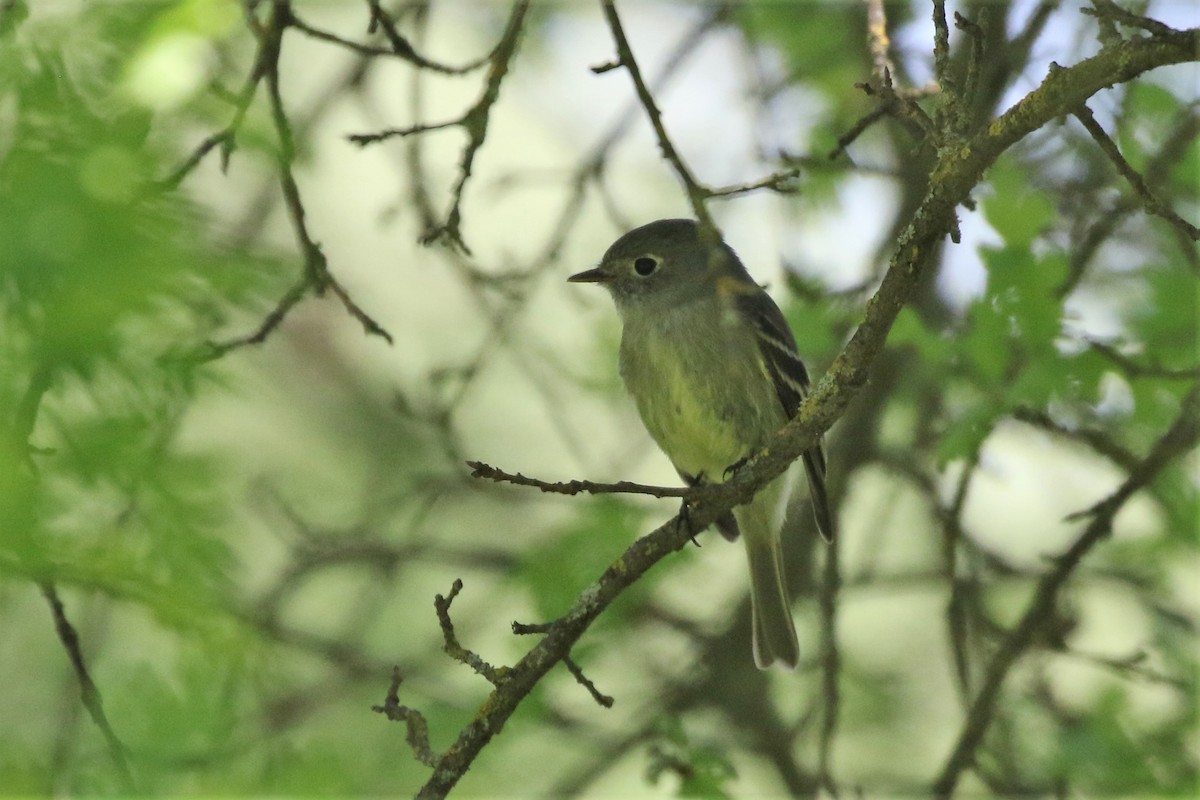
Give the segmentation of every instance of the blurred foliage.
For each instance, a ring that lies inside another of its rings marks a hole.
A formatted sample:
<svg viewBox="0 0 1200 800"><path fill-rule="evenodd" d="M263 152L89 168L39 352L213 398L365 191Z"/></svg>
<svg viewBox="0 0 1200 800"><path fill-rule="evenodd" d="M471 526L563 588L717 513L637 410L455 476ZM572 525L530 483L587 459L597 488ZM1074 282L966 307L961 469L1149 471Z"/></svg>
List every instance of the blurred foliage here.
<svg viewBox="0 0 1200 800"><path fill-rule="evenodd" d="M234 0L82 4L66 11L0 2L0 621L11 643L0 656L6 724L0 731L0 795L125 795L106 743L79 704L79 687L37 588L56 585L144 795L410 794L429 774L407 751L402 729L371 713L397 661L406 677L401 693L428 716L434 750L446 746L491 688L444 654L430 599L462 574L468 586L453 608L458 638L497 666L517 660L534 637L509 637L508 622L557 619L629 543L675 508L608 496L554 504L536 493L473 484L462 466L480 430L521 429L513 408L534 406L561 443L598 471L639 464L596 417L618 407L612 326L586 335L588 359L551 354L535 312L520 317L547 262L516 271L506 250L501 281L464 259L429 249L411 265L387 252L354 294L391 302L385 279L409 268L405 293L428 290L430 317L454 302L487 319L484 334L448 329L433 342L398 338L404 376L389 361L384 379L340 353L331 330L298 327L294 337L212 363L207 343L254 331L301 273L300 256L266 231L273 194L231 224L224 200L163 186L200 140L234 119L256 42ZM832 776L869 793L923 793L951 727L962 721L955 687L938 686L945 708L926 702L925 684L951 676L947 594L961 591L969 682L986 666L1058 545L1002 553L966 529L948 568L941 550L949 479L984 461L1000 430L1034 414L1058 447L1111 469L1112 451L1142 458L1175 418L1198 369L1196 263L1167 222L1148 217L1091 139L1064 126L1012 149L987 175L966 218L990 235L970 255L987 280L960 308L933 289L897 320L877 374L830 442L839 492L870 535L848 543L839 634L852 643L841 656L841 717ZM563 668L538 688L463 784L467 793L584 791L624 756L637 761L641 790L688 797L744 796L745 762L778 766L781 751L796 762L755 789L810 792L822 691L817 658L792 677L762 676L750 665L744 592L707 572L712 562L690 547L621 597L581 642L573 657L617 705L603 711ZM1142 534L1106 541L1074 582L1118 589L1141 621L1135 651L1092 666L1105 676L1081 700L1046 678L1047 666L1087 660L1071 624L1024 656L978 759L978 780L996 793L1184 794L1196 788L1195 621L1180 590L1197 558L1195 455L1168 465L1149 488ZM804 148L820 159L873 105L854 85L869 74L860 3L738 3L727 27L758 64L745 93L763 106L813 97ZM1113 140L1169 206L1194 219L1200 196L1195 98L1168 79L1114 90ZM857 288L832 293L821 279L787 274L785 312L816 377L857 323L880 265L866 265ZM272 169L277 133L261 85L236 133L232 170ZM849 158L802 174L803 195L780 203L790 212L831 204L859 173ZM819 553L809 541L793 554L805 646L817 654ZM912 131L880 124L861 144L884 172L914 157ZM295 126L302 169L320 154L322 99L286 97L307 120ZM911 625L937 645L905 644L889 664L871 658L884 627ZM330 97L362 103L397 86L351 73ZM548 47L555 20L584 12L544 5L524 47ZM896 42L929 14L925 4L887 4ZM228 425L200 443L184 434L200 406ZM416 190L396 204L406 235L421 228ZM230 423L217 410L251 397L268 411ZM304 175L305 197L337 205L341 190ZM915 587L931 617L913 618L897 587ZM406 6L403 29L419 43L425 12ZM1086 263L1076 263L1089 232L1108 230ZM1065 11L1055 23L1073 35L1092 23ZM466 214L502 213L493 185L484 207L465 204ZM480 26L494 39L504 15L490 5ZM297 13L318 18L338 4L296 3ZM1089 621L1072 594L1057 613ZM325 69L299 60L282 65L314 77ZM879 624L875 600L905 618ZM901 72L929 52L897 54ZM358 15L346 38L366 35ZM888 230L894 219L857 221ZM521 159L539 155L521 138Z"/></svg>
<svg viewBox="0 0 1200 800"><path fill-rule="evenodd" d="M660 720L657 732L658 736L649 747L650 764L647 768L647 778L650 783L657 784L663 781L665 775L674 775L678 785L676 792L679 797L725 800L734 796L729 785L737 773L729 759L717 748L693 745L678 718Z"/></svg>

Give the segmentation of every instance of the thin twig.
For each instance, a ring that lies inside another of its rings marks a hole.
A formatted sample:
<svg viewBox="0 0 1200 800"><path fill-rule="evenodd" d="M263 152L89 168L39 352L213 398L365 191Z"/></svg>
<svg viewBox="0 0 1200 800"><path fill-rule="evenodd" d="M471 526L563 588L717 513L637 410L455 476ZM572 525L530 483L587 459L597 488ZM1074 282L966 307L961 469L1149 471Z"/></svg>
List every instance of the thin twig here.
<svg viewBox="0 0 1200 800"><path fill-rule="evenodd" d="M964 465L949 507L939 510L943 531L943 563L950 589L950 596L947 606L947 619L948 635L960 696L964 704L969 700L971 692L971 676L968 640L970 630L968 622L968 589L973 591L978 588L972 580L958 578L958 547L963 538L962 517L971 482L978 464L978 452L970 460Z"/></svg>
<svg viewBox="0 0 1200 800"><path fill-rule="evenodd" d="M457 638L449 612L452 603L464 586L461 579L455 579L449 594L445 596L438 594L435 598L435 608L444 639L443 650L454 659L468 666L495 686L499 687L505 679L507 668L497 668L486 662L476 653L462 646Z"/></svg>
<svg viewBox="0 0 1200 800"><path fill-rule="evenodd" d="M1166 685L1191 694L1195 688L1195 676L1181 677L1167 674L1142 664L1147 658L1147 653L1140 650L1129 656L1119 658L1084 652L1073 649L1064 649L1062 654L1085 661L1152 683Z"/></svg>
<svg viewBox="0 0 1200 800"><path fill-rule="evenodd" d="M159 187L163 189L176 189L182 182L199 164L208 153L219 145L226 147L235 134L231 126L207 136L194 150L185 161L170 174L159 182Z"/></svg>
<svg viewBox="0 0 1200 800"><path fill-rule="evenodd" d="M410 62L420 68L448 75L460 75L476 70L489 62L494 56L495 50L473 61L458 67L454 67L430 60L418 53L407 39L399 32L391 15L381 7L379 0L367 0L371 15L370 32L381 28L392 49L390 53Z"/></svg>
<svg viewBox="0 0 1200 800"><path fill-rule="evenodd" d="M1095 340L1088 340L1088 347L1119 367L1126 376L1134 379L1146 377L1169 380L1194 380L1200 377L1200 366L1188 368L1176 369L1165 367L1157 363L1152 358L1149 364L1142 363L1122 353L1111 345Z"/></svg>
<svg viewBox="0 0 1200 800"><path fill-rule="evenodd" d="M710 198L726 198L743 195L764 189L781 194L793 194L799 190L797 180L801 172L798 168L790 168L772 174L753 182L714 188L703 187L704 194Z"/></svg>
<svg viewBox="0 0 1200 800"><path fill-rule="evenodd" d="M563 662L566 667L580 685L584 687L597 703L605 708L611 708L614 704L614 698L599 692L592 681L585 676L582 670L570 656L565 656Z"/></svg>
<svg viewBox="0 0 1200 800"><path fill-rule="evenodd" d="M1056 296L1064 297L1070 294L1084 278L1094 255L1125 218L1140 206L1138 200L1128 195L1122 195L1110 206L1099 213L1095 223L1088 228L1082 237L1070 247L1068 276L1056 290ZM1200 118L1190 109L1182 109L1178 120L1164 140L1158 151L1149 159L1143 172L1147 186L1160 186L1166 178L1168 171L1175 165L1200 130ZM1200 268L1200 256L1185 235L1173 228L1185 241L1181 242L1181 253L1194 268Z"/></svg>
<svg viewBox="0 0 1200 800"><path fill-rule="evenodd" d="M77 631L67 617L66 611L55 586L47 580L40 580L38 585L50 608L56 632L68 656L80 687L82 702L93 722L103 735L109 755L117 771L123 790L130 795L136 793L137 787L128 763L126 748L114 731L104 711L101 695L88 670ZM56 372L50 359L42 358L36 365L25 390L19 399L13 420L6 433L11 447L28 460L33 451L30 439L36 426L43 399L51 386ZM36 473L31 466L30 472L19 476L18 480L35 480Z"/></svg>
<svg viewBox="0 0 1200 800"><path fill-rule="evenodd" d="M360 55L372 57L395 57L408 62L420 69L447 75L463 75L477 69L488 62L487 55L465 65L456 67L436 62L419 54L405 38L398 32L392 19L378 4L377 0L368 0L372 19L372 29L381 28L390 47L383 47L352 41L312 26L299 19L293 12L288 25L315 39L337 45Z"/></svg>
<svg viewBox="0 0 1200 800"><path fill-rule="evenodd" d="M872 125L889 113L889 109L884 105L880 105L858 119L849 130L838 138L835 148L828 155L828 159L833 160L846 151L847 147L851 144Z"/></svg>
<svg viewBox="0 0 1200 800"><path fill-rule="evenodd" d="M644 80L612 0L602 0L602 9L614 40L619 63L628 73L634 85L636 93L645 111L656 136L661 153L673 169L683 184L694 213L703 230L715 232L716 227L705 205L708 194L704 187L698 182L672 143L666 131L659 108Z"/></svg>
<svg viewBox="0 0 1200 800"><path fill-rule="evenodd" d="M509 473L479 461L467 461L467 465L472 468L471 477L536 488L543 492L568 495L576 495L581 493L598 494L611 494L615 493L640 494L661 498L686 498L691 491L689 487L665 487L641 484L625 481L613 483L601 483L584 480L573 480L565 482L550 482L528 477L520 473Z"/></svg>
<svg viewBox="0 0 1200 800"><path fill-rule="evenodd" d="M1200 229L1184 220L1160 201L1148 187L1144 178L1122 156L1117 146L1099 124L1086 104L1082 104L1072 113L1082 124L1123 177L1127 180L1142 203L1146 211L1163 219L1186 236L1192 241L1200 240Z"/></svg>
<svg viewBox="0 0 1200 800"><path fill-rule="evenodd" d="M234 114L225 128L206 137L181 166L160 182L160 189L176 189L188 175L196 168L206 155L219 145L221 153L221 171L227 171L231 156L236 146L236 138L260 83L265 75L268 63L272 56L268 49L271 41L266 38L251 9L247 7L244 11L247 24L259 39L252 66L234 102ZM276 50L273 58L279 57Z"/></svg>
<svg viewBox="0 0 1200 800"><path fill-rule="evenodd" d="M987 5L981 5L980 10L980 22L978 23L963 16L958 11L954 11L954 20L956 28L965 32L971 38L971 45L968 58L967 71L961 96L968 106L974 102L978 89L983 66L985 37L983 26L988 10ZM970 116L964 113L960 117L960 122L965 123L969 122ZM965 129L960 129L960 133L966 133Z"/></svg>
<svg viewBox="0 0 1200 800"><path fill-rule="evenodd" d="M598 691L593 682L585 676L582 670L569 654L562 658L564 664L579 684L584 687L598 704L606 708L611 708L615 702L613 698ZM550 623L522 623L514 621L511 626L513 633L518 635L537 634L545 634L554 630L558 620Z"/></svg>
<svg viewBox="0 0 1200 800"><path fill-rule="evenodd" d="M369 56L401 56L396 50L377 46L364 44L343 38L327 31L315 28L306 23L293 14L290 24L291 27L302 32L311 38L337 45L360 55Z"/></svg>
<svg viewBox="0 0 1200 800"><path fill-rule="evenodd" d="M530 2L526 0L519 0L514 5L503 35L489 58L490 64L482 93L477 101L460 118L431 125L419 124L405 128L395 128L368 134L351 134L346 138L361 147L396 137L404 137L428 131L452 127L462 127L469 136L459 164L459 176L452 190L452 199L445 221L425 231L421 238L422 243L427 244L443 239L466 254L471 253L461 233L461 205L466 184L471 176L475 157L486 140L491 110L498 98L501 86L517 48ZM372 2L373 14L379 8L377 3ZM389 29L385 22L385 31Z"/></svg>
<svg viewBox="0 0 1200 800"><path fill-rule="evenodd" d="M136 795L137 789L128 761L126 748L114 731L104 711L101 695L89 673L76 630L67 618L64 606L53 584L42 581L39 586L50 607L57 633L68 655L80 686L82 702L95 725L99 728L105 740L109 756L117 770L124 792Z"/></svg>
<svg viewBox="0 0 1200 800"><path fill-rule="evenodd" d="M219 359L234 349L263 343L282 322L290 310L307 294L309 286L307 276L303 276L287 290L271 311L253 332L221 342L208 342L193 358L201 362Z"/></svg>
<svg viewBox="0 0 1200 800"><path fill-rule="evenodd" d="M372 710L385 715L390 721L403 721L406 725L406 740L419 762L434 768L442 754L435 754L430 747L427 721L421 712L400 703L398 693L402 678L399 667L395 666L393 671L390 685L383 705L372 706Z"/></svg>
<svg viewBox="0 0 1200 800"><path fill-rule="evenodd" d="M1041 429L1084 444L1097 453L1128 472L1132 472L1139 460L1136 455L1114 440L1104 431L1083 427L1067 427L1056 421L1042 409L1020 408L1013 411L1013 418L1017 420Z"/></svg>
<svg viewBox="0 0 1200 800"><path fill-rule="evenodd" d="M837 635L837 615L841 581L839 558L841 538L835 537L825 549L824 573L819 595L822 703L821 723L818 746L818 779L822 787L834 797L838 798L838 788L832 772L832 751L837 732L840 714L840 675L841 661Z"/></svg>
<svg viewBox="0 0 1200 800"><path fill-rule="evenodd" d="M359 146L363 146L392 138L400 138L463 125L463 118L460 118L439 123L423 123L401 128L391 128L371 133L359 134L351 134L347 136L348 140Z"/></svg>
<svg viewBox="0 0 1200 800"><path fill-rule="evenodd" d="M855 87L864 91L867 95L879 98L883 114L890 114L907 123L917 133L930 138L935 142L940 141L941 135L937 125L916 101L922 97L940 94L941 88L935 85L925 89L910 89L900 90L894 87L891 74L887 73L882 84L866 83L858 83ZM869 114L853 126L854 135L847 134L842 137L855 138L877 118ZM835 150L834 155L841 151Z"/></svg>
<svg viewBox="0 0 1200 800"><path fill-rule="evenodd" d="M507 73L518 44L529 5L529 0L519 0L514 5L506 28L492 57L483 92L477 104L468 111L463 119L463 125L469 136L461 161L459 178L452 192L453 199L445 223L439 228L426 232L421 241L427 244L443 237L469 254L471 250L466 246L461 233L461 203L466 183L471 175L474 159L486 138L491 110L499 96L501 84Z"/></svg>

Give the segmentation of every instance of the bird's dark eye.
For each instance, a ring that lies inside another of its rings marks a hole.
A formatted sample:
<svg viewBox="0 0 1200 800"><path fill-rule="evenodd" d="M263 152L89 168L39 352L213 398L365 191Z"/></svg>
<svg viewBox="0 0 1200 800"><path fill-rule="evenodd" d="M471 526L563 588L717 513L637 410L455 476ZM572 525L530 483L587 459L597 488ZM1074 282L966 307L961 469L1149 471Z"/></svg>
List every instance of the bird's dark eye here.
<svg viewBox="0 0 1200 800"><path fill-rule="evenodd" d="M650 275L658 268L659 264L658 260L649 256L642 256L634 260L634 269L637 274L644 277Z"/></svg>

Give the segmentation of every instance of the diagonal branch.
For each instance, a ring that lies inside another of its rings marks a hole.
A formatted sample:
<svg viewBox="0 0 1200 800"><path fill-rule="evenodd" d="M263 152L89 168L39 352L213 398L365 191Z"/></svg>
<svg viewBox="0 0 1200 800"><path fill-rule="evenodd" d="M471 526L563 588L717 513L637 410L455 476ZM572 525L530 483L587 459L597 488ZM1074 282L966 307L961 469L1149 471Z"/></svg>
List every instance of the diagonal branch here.
<svg viewBox="0 0 1200 800"><path fill-rule="evenodd" d="M696 179L673 145L666 131L659 108L641 73L612 0L602 0L602 9L613 36L620 66L625 68L634 84L636 93L645 111L653 129L663 156L672 167L683 184L694 212L702 230L715 231L715 225L705 206L705 200L710 194Z"/></svg>
<svg viewBox="0 0 1200 800"><path fill-rule="evenodd" d="M229 123L222 129L208 136L196 148L184 163L159 183L160 188L168 190L177 188L188 175L196 168L206 155L219 145L222 172L226 171L236 144L236 137L267 69L268 60L274 56L268 51L270 40L263 36L251 10L248 6L244 11L248 25L258 37L259 41L252 66L234 102L234 113Z"/></svg>
<svg viewBox="0 0 1200 800"><path fill-rule="evenodd" d="M1081 104L1073 113L1132 188L1147 212L1162 218L1193 242L1200 239L1200 229L1189 223L1160 201L1150 189L1142 175L1129 164L1120 152L1117 146L1100 125L1086 104Z"/></svg>
<svg viewBox="0 0 1200 800"><path fill-rule="evenodd" d="M444 798L546 673L571 652L571 648L609 604L666 556L688 544L692 531L706 528L738 504L748 502L761 487L779 475L843 414L868 378L899 311L915 293L930 255L954 226L954 211L1004 150L1028 134L1073 109L1103 88L1131 79L1154 67L1195 60L1200 31L1190 30L1163 36L1121 42L1072 67L1053 69L1041 85L994 122L970 138L940 149L926 197L901 235L882 283L868 304L862 324L801 407L796 417L771 438L766 449L752 458L725 483L697 487L689 491L688 525L681 524L678 515L630 545L548 630L547 635L509 670L502 686L495 689L445 753L417 797Z"/></svg>
<svg viewBox="0 0 1200 800"><path fill-rule="evenodd" d="M83 705L103 736L111 759L116 767L124 791L134 795L137 790L128 762L125 747L114 731L104 711L101 696L89 673L81 648L78 633L68 619L62 602L54 586L47 582L39 582L40 588L51 609L57 634L67 652L79 683Z"/></svg>

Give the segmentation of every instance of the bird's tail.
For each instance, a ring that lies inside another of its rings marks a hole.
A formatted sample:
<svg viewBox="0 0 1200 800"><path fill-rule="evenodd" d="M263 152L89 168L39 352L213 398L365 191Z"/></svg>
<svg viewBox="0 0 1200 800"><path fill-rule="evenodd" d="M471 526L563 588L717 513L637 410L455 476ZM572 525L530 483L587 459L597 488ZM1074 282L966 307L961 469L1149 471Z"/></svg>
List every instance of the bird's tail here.
<svg viewBox="0 0 1200 800"><path fill-rule="evenodd" d="M735 510L748 558L750 576L753 622L753 653L756 665L763 670L776 663L789 670L795 669L799 661L799 648L784 576L780 538L782 510L779 506L786 505L786 497L780 497L782 478L765 489L750 503Z"/></svg>

